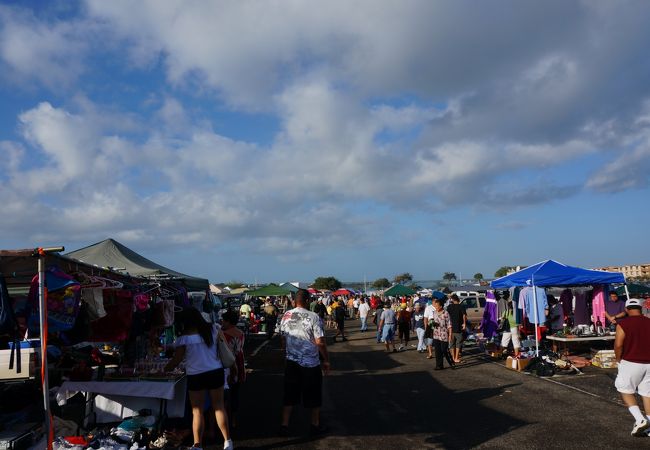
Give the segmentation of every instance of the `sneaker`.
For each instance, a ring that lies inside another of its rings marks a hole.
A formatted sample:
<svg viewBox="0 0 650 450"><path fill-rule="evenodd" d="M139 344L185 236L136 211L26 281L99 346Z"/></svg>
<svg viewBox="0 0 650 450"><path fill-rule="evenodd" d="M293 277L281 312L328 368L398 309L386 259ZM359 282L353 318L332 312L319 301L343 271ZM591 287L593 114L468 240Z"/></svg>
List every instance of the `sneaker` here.
<svg viewBox="0 0 650 450"><path fill-rule="evenodd" d="M392 352L395 353L399 352L398 351L397 349L393 348Z"/></svg>
<svg viewBox="0 0 650 450"><path fill-rule="evenodd" d="M289 435L289 430L288 426L281 425L278 431L278 435L281 437L288 437Z"/></svg>
<svg viewBox="0 0 650 450"><path fill-rule="evenodd" d="M191 448L190 446L190 450L203 450L203 449L199 443L195 443Z"/></svg>
<svg viewBox="0 0 650 450"><path fill-rule="evenodd" d="M632 430L631 435L636 437L640 437L645 435L645 431L649 429L650 429L650 422L646 419L645 419L640 422L636 422Z"/></svg>
<svg viewBox="0 0 650 450"><path fill-rule="evenodd" d="M342 341L347 341L348 339L346 337L342 337Z"/></svg>
<svg viewBox="0 0 650 450"><path fill-rule="evenodd" d="M224 442L224 450L233 450L234 448L233 442L232 439L229 439Z"/></svg>

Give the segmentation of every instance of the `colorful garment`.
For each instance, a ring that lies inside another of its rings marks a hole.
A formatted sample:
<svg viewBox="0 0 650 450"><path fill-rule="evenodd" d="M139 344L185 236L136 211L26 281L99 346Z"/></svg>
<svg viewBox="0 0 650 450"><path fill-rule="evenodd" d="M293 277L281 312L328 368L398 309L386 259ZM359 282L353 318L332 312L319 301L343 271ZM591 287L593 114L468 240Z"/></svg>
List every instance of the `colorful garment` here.
<svg viewBox="0 0 650 450"><path fill-rule="evenodd" d="M432 329L432 335L433 339L441 340L445 342L449 340L449 328L451 327L451 323L449 315L447 311L443 310L439 312L434 310L433 317L430 322Z"/></svg>
<svg viewBox="0 0 650 450"><path fill-rule="evenodd" d="M494 292L486 292L486 301L483 316L480 327L484 334L484 337L489 339L493 337L497 334L498 322L498 307Z"/></svg>
<svg viewBox="0 0 650 450"><path fill-rule="evenodd" d="M603 327L606 323L605 306L605 298L607 295L606 288L603 286L595 286L593 290L592 297L592 321L595 325L599 320Z"/></svg>

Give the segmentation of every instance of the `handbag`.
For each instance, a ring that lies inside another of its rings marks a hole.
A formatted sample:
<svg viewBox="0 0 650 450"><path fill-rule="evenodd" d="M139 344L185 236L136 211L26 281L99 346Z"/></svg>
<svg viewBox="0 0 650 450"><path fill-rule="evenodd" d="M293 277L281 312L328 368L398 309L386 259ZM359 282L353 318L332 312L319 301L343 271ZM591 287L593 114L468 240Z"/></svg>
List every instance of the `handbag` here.
<svg viewBox="0 0 650 450"><path fill-rule="evenodd" d="M221 361L224 368L229 368L233 366L235 362L235 357L233 353L228 345L222 332L218 331L217 340L218 356Z"/></svg>

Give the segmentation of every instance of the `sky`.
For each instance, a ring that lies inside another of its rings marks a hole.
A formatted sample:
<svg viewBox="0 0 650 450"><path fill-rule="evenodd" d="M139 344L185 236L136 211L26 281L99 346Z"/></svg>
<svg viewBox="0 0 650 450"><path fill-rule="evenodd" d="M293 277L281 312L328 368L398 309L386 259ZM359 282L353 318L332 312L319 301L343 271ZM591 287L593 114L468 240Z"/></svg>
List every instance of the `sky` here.
<svg viewBox="0 0 650 450"><path fill-rule="evenodd" d="M167 267L218 282L235 280L249 282L310 281L319 276L334 276L344 281L371 280L407 272L419 280L440 279L445 271L467 278L478 272L490 278L501 265L527 265L550 258L581 267L650 263L650 52L649 1L452 1L254 1L88 0L84 1L4 1L0 7L0 249L63 245L70 251L111 237Z"/></svg>

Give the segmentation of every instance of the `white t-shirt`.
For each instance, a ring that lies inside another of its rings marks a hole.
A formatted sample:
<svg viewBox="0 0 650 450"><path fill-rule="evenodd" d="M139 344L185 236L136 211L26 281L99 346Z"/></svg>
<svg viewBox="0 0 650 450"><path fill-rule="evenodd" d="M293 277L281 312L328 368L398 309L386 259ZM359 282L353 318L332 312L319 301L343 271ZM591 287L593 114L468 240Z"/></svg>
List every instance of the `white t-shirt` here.
<svg viewBox="0 0 650 450"><path fill-rule="evenodd" d="M324 336L320 318L317 314L302 308L294 308L284 313L280 322L277 328L278 333L285 337L286 341L286 355L287 359L295 362L304 367L315 367L320 364L318 346L317 348L316 340Z"/></svg>
<svg viewBox="0 0 650 450"><path fill-rule="evenodd" d="M223 367L220 359L218 358L216 345L217 333L217 329L214 325L212 330L213 338L212 346L208 347L199 334L183 335L177 338L175 343L175 347L185 346L185 361L186 373L189 375L194 375L218 369Z"/></svg>
<svg viewBox="0 0 650 450"><path fill-rule="evenodd" d="M370 307L367 302L365 302L360 304L358 309L360 317L365 318L367 317L370 309Z"/></svg>
<svg viewBox="0 0 650 450"><path fill-rule="evenodd" d="M424 311L424 318L431 319L435 316L434 315L435 310L433 306L434 305L427 305Z"/></svg>

